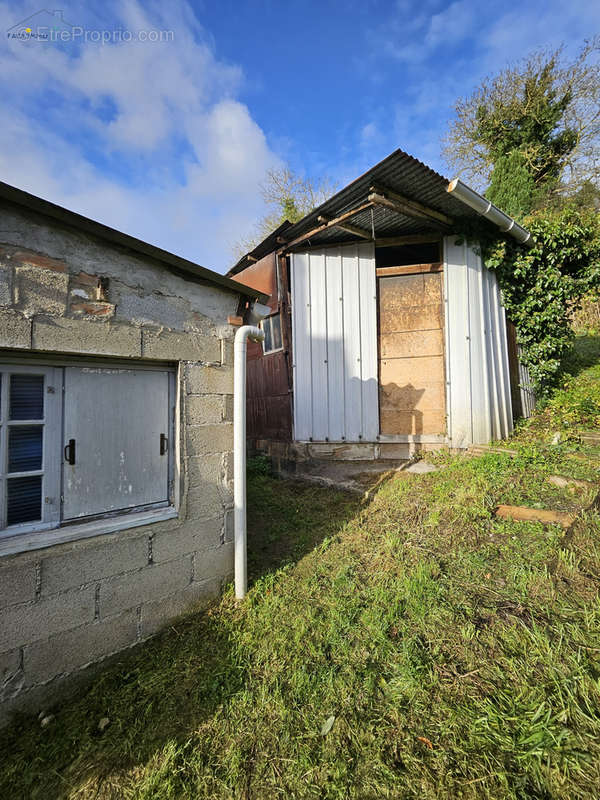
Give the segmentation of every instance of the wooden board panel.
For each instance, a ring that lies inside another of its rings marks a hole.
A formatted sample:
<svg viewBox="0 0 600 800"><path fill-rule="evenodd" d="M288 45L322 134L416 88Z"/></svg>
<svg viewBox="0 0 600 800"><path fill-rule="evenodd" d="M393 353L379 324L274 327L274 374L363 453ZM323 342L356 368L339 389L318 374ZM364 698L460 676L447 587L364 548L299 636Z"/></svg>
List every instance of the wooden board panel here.
<svg viewBox="0 0 600 800"><path fill-rule="evenodd" d="M407 331L440 330L442 325L442 309L440 304L426 305L403 308L396 308L392 310L382 310L380 314L380 334Z"/></svg>
<svg viewBox="0 0 600 800"><path fill-rule="evenodd" d="M380 430L383 435L444 434L446 427L442 287L441 276L438 272L379 277L379 310L380 316L379 339Z"/></svg>
<svg viewBox="0 0 600 800"><path fill-rule="evenodd" d="M377 277L422 273L441 272L443 268L442 263L434 263L432 264L421 264L397 266L383 267L377 268L376 273Z"/></svg>
<svg viewBox="0 0 600 800"><path fill-rule="evenodd" d="M382 333L380 337L380 355L381 359L391 358L418 357L443 355L443 333L441 329L428 330L408 331L390 333Z"/></svg>
<svg viewBox="0 0 600 800"><path fill-rule="evenodd" d="M425 383L444 382L443 356L429 356L431 357L382 359L380 363L380 384L383 386L391 382L400 386L410 384L417 387Z"/></svg>
<svg viewBox="0 0 600 800"><path fill-rule="evenodd" d="M381 408L394 409L405 411L415 409L422 410L443 410L445 405L445 384L439 380L438 382L419 382L419 386L407 385L399 385L395 383L381 384L380 399Z"/></svg>
<svg viewBox="0 0 600 800"><path fill-rule="evenodd" d="M408 411L388 410L381 408L380 413L382 434L390 435L394 434L413 435L424 434L422 435L441 434L445 429L445 412L439 411L422 412L418 410Z"/></svg>

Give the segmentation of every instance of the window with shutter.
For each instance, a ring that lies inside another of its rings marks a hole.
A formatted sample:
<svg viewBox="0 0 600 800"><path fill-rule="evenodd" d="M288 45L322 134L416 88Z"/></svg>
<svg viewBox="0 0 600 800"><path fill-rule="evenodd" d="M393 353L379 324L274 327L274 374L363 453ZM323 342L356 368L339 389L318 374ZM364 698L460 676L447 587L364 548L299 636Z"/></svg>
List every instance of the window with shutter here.
<svg viewBox="0 0 600 800"><path fill-rule="evenodd" d="M4 537L123 512L156 508L171 504L170 479L173 457L174 375L165 369L64 366L55 367L0 364L0 537Z"/></svg>
<svg viewBox="0 0 600 800"><path fill-rule="evenodd" d="M63 469L63 516L65 520L168 502L168 450L164 444L169 437L169 375L164 371L66 367L65 372L65 409L64 414L66 457Z"/></svg>

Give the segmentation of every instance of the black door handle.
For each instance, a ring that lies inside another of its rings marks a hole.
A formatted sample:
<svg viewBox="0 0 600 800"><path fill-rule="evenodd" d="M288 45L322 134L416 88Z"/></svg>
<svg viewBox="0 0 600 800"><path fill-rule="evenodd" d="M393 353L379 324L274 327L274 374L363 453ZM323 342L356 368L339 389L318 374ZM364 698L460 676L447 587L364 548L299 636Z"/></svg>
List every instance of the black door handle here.
<svg viewBox="0 0 600 800"><path fill-rule="evenodd" d="M68 443L64 448L64 457L67 462L72 465L76 464L75 463L76 451L76 444L75 439L70 439Z"/></svg>
<svg viewBox="0 0 600 800"><path fill-rule="evenodd" d="M167 436L163 433L161 433L160 436L160 454L161 456L166 454L168 450L168 440Z"/></svg>

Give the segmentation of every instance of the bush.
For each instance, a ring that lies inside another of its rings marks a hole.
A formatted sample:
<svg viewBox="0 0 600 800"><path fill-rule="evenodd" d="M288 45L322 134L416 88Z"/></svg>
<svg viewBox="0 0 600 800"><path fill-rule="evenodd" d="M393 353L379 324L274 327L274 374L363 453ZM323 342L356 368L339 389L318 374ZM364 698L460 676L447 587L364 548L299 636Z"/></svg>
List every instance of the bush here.
<svg viewBox="0 0 600 800"><path fill-rule="evenodd" d="M573 315L578 313L584 298L600 286L600 220L595 213L569 206L556 210L539 212L524 221L531 233L534 241L533 247L527 249L514 242L503 238L484 244L486 265L496 272L502 292L507 315L517 327L523 362L529 371L536 394L543 396L559 382L561 371L561 362L573 341Z"/></svg>

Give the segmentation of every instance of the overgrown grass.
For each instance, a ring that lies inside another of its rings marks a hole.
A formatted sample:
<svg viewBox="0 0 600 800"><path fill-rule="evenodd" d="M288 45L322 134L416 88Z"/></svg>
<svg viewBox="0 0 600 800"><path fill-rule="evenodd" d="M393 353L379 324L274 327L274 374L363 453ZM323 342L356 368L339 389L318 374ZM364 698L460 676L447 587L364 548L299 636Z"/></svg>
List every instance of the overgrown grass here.
<svg viewBox="0 0 600 800"><path fill-rule="evenodd" d="M477 459L441 455L441 471L418 476L400 473L386 482L367 506L342 493L280 481L261 469L253 470L249 490L251 571L255 580L246 602L237 607L229 592L218 607L186 619L107 670L81 698L58 709L50 727L26 720L1 736L0 798L158 798L500 798L508 800L596 798L600 792L600 515L593 509L581 514L572 530L494 519L492 511L499 502L572 510L590 506L594 491L557 489L545 479L555 473L597 480L600 462L594 452L568 437L552 446L546 430L598 425L594 415L581 410L582 385L594 389L598 366L587 366L568 382L543 418L524 426L511 445L518 455L490 454ZM112 724L101 734L97 723L105 715Z"/></svg>

